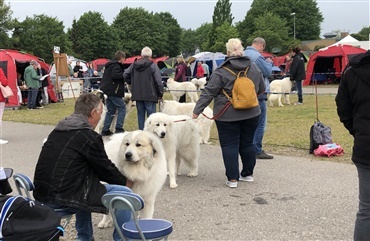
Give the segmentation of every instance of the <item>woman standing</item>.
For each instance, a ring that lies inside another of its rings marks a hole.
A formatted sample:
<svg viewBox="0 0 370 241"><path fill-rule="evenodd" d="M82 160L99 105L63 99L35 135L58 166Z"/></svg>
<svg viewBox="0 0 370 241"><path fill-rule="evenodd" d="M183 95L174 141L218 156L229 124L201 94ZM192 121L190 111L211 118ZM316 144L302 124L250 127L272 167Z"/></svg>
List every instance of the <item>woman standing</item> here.
<svg viewBox="0 0 370 241"><path fill-rule="evenodd" d="M177 64L176 69L175 76L174 80L178 82L185 82L186 80L186 72L187 66L183 57L182 56L178 56L180 57L177 57ZM186 92L184 95L180 97L179 102L181 103L185 103L186 101Z"/></svg>
<svg viewBox="0 0 370 241"><path fill-rule="evenodd" d="M231 104L223 114L215 120L218 132L226 173L227 180L226 185L231 188L236 188L239 181L253 181L253 173L256 160L256 155L253 143L254 134L257 127L259 116L261 112L259 106L254 107L249 109L235 110ZM195 120L214 99L214 111L213 115L216 117L229 101L223 92L223 88L230 95L236 78L229 70L233 71L237 75L239 72L244 71L249 67L247 74L249 78L253 81L257 95L265 91L264 79L256 65L252 64L248 57L243 56L243 47L239 39L233 38L226 43L227 56L221 66L216 69L209 80L208 84L202 92L193 111L193 117ZM238 158L240 154L242 162L242 171L239 173L239 165Z"/></svg>
<svg viewBox="0 0 370 241"><path fill-rule="evenodd" d="M0 90L0 120L1 136L0 138L2 138L2 118L5 107L5 102L6 100ZM0 67L0 79L1 85L6 86L8 85L8 81L2 69ZM8 141L6 140L0 139L0 145L8 143Z"/></svg>

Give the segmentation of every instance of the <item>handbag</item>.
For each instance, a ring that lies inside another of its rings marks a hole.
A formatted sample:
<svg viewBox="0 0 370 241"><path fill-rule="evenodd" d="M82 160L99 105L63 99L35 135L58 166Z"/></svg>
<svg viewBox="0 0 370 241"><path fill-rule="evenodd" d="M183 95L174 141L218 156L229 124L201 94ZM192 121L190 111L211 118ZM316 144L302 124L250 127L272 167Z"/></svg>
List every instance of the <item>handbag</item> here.
<svg viewBox="0 0 370 241"><path fill-rule="evenodd" d="M5 97L3 98L8 98L13 96L14 94L10 87L8 86L4 86L0 84L1 91L3 96Z"/></svg>

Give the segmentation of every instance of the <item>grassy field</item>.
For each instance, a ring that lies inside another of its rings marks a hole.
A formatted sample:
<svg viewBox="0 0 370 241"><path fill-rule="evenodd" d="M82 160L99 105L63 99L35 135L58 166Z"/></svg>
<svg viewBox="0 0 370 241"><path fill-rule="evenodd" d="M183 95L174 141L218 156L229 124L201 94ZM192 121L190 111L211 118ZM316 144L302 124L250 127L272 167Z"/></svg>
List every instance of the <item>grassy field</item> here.
<svg viewBox="0 0 370 241"><path fill-rule="evenodd" d="M351 150L353 142L353 138L343 126L340 122L336 112L335 95L318 95L319 109L319 120L325 124L331 127L333 142L341 145L346 153L342 157L320 158L308 154L309 142L309 130L316 117L315 102L315 96L309 95L304 96L304 105L295 106L273 107L268 107L268 120L267 129L264 139L264 148L268 153L293 156L299 156L321 160L328 160L337 162L350 163ZM50 104L39 110L28 110L23 107L18 110L6 110L3 117L3 121L7 121L51 125L55 125L60 120L73 112L74 102L73 98L67 99L63 102ZM125 122L124 128L129 131L137 129L136 112L135 108ZM211 133L211 142L218 146L218 137L216 128L214 123ZM296 95L291 95L291 103L297 99ZM170 94L166 93L164 99L171 99Z"/></svg>

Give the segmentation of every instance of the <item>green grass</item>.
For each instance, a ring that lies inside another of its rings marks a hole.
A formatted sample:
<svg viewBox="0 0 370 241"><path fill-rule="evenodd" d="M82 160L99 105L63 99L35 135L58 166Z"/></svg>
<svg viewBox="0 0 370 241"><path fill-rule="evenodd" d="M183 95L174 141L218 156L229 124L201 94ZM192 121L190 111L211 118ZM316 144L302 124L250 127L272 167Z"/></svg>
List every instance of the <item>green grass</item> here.
<svg viewBox="0 0 370 241"><path fill-rule="evenodd" d="M267 129L264 138L264 149L269 153L283 155L299 156L321 160L329 160L338 162L349 163L351 162L350 158L353 139L340 122L336 112L335 95L318 95L319 109L319 120L332 128L332 141L341 145L346 153L342 157L320 158L308 154L309 142L309 131L316 118L315 101L315 96L307 94L304 98L304 105L294 106L295 105L280 107L268 107L268 120ZM4 112L3 120L8 121L49 125L56 125L58 121L72 113L74 106L74 99L72 98L60 103L49 104L42 109L30 111L23 107L18 110L8 110ZM128 117L125 122L124 128L129 131L137 129L136 109L134 109ZM214 124L211 131L211 142L218 146L218 136L215 124ZM292 104L298 98L295 94L290 96ZM164 99L171 99L170 94L166 92Z"/></svg>

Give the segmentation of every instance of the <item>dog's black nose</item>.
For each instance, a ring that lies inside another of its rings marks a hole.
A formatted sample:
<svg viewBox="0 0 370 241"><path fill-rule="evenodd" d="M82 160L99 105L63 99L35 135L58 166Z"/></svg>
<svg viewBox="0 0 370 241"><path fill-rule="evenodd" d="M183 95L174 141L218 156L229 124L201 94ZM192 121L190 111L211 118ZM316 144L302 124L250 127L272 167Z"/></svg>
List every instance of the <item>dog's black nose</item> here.
<svg viewBox="0 0 370 241"><path fill-rule="evenodd" d="M161 132L160 136L161 134L161 136L159 137L164 138L166 134L165 132Z"/></svg>
<svg viewBox="0 0 370 241"><path fill-rule="evenodd" d="M126 152L125 155L126 160L127 159L131 159L133 155L132 154L131 152Z"/></svg>

